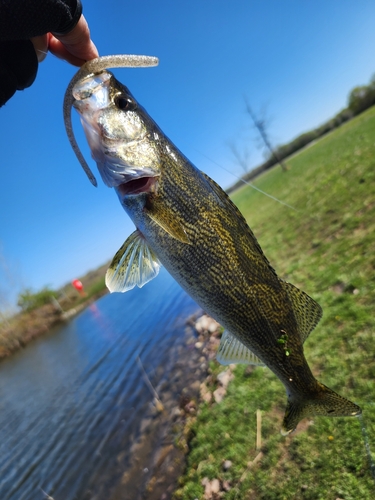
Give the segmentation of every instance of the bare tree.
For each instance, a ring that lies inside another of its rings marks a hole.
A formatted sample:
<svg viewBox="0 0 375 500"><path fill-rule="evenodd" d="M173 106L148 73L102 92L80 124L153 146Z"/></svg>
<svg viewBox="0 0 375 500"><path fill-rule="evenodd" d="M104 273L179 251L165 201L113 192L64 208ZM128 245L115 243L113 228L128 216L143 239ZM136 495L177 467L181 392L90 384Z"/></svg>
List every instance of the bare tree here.
<svg viewBox="0 0 375 500"><path fill-rule="evenodd" d="M287 171L287 167L279 157L275 150L272 146L267 133L267 124L265 118L258 118L252 109L249 103L245 97L246 111L250 116L262 139L266 147L270 151L271 155L275 160L281 167L283 171Z"/></svg>
<svg viewBox="0 0 375 500"><path fill-rule="evenodd" d="M250 154L249 149L245 148L241 151L240 152L235 142L231 140L227 142L228 145L235 159L238 164L244 171L244 173L246 173L250 171Z"/></svg>

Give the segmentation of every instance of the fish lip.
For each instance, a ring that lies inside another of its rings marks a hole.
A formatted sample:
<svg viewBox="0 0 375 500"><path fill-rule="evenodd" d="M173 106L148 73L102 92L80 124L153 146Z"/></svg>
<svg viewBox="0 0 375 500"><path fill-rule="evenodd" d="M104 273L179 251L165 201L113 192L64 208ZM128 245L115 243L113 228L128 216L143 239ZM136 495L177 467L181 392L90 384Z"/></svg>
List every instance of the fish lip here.
<svg viewBox="0 0 375 500"><path fill-rule="evenodd" d="M157 181L157 176L144 176L138 177L130 180L117 186L116 189L121 197L123 198L126 196L136 195L144 193L149 193L155 190L155 186Z"/></svg>

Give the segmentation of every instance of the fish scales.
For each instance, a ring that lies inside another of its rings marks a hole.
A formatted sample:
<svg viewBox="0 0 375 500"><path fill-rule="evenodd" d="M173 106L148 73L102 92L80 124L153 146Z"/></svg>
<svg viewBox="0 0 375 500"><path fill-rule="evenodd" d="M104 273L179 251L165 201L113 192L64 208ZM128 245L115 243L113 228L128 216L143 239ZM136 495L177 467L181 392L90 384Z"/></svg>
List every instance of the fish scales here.
<svg viewBox="0 0 375 500"><path fill-rule="evenodd" d="M292 361L298 365L305 367L304 358L299 359L297 355L302 353L300 336L297 331L296 322L287 294L281 285L280 280L264 255L255 237L238 210L224 193L219 204L208 180L188 162L182 162L180 158L177 164L183 164L178 173L171 176L167 173L158 191L158 202L167 204L172 211L182 215L190 244L187 245L178 241L171 241L171 236L154 222L152 228L142 228L149 241L168 270L203 308L231 332L235 332L243 343L267 364L271 362L277 364L273 369L279 377L288 380L291 376L290 366ZM286 360L284 351L277 342L282 330L288 332L290 349L293 354ZM166 156L163 160L166 167L166 172L171 172L170 157ZM196 185L194 201L190 195L192 182ZM306 370L302 376L306 384ZM130 210L130 206L123 202L124 207ZM229 216L233 212L237 217ZM134 221L140 226L140 221ZM192 274L192 268L197 272ZM297 376L294 384L298 383Z"/></svg>
<svg viewBox="0 0 375 500"><path fill-rule="evenodd" d="M106 281L111 291L126 291L136 286L142 286L157 275L161 263L198 304L226 328L218 353L219 362L262 362L270 368L285 386L288 398L282 429L283 434L291 432L302 418L316 415L335 416L355 416L360 414L360 408L317 381L312 374L304 355L303 344L320 319L322 313L319 305L305 293L280 279L268 261L254 235L242 215L222 189L206 175L198 170L170 141L127 89L110 72L95 70L95 73L81 69L68 88L66 102L72 102L80 115L91 150L104 182L115 189L123 207L135 224L137 230L130 235L115 256L107 273ZM90 170L77 152L79 158L90 177Z"/></svg>

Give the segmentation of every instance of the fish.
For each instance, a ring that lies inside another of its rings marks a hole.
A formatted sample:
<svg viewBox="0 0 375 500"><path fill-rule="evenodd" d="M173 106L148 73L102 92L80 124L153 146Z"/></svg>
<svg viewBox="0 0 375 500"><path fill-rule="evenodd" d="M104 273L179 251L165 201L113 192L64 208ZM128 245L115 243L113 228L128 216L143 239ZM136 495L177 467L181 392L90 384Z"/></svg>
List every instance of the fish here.
<svg viewBox="0 0 375 500"><path fill-rule="evenodd" d="M304 343L321 318L322 310L319 304L307 294L279 277L264 254L255 236L240 211L218 184L193 165L166 136L128 89L110 71L111 55L100 64L97 59L88 63L95 66L82 68L72 80L65 97L64 112L67 117L72 106L78 111L90 149L104 183L115 190L122 206L137 228L127 239L115 255L106 275L106 284L111 292L125 292L137 286L141 287L156 277L162 265L187 293L225 329L217 353L217 359L221 364L241 363L267 366L285 386L287 403L281 431L283 435L289 435L303 418L319 416L339 417L361 415L361 408L324 385L314 377L304 355ZM89 165L75 151L85 170L90 173Z"/></svg>

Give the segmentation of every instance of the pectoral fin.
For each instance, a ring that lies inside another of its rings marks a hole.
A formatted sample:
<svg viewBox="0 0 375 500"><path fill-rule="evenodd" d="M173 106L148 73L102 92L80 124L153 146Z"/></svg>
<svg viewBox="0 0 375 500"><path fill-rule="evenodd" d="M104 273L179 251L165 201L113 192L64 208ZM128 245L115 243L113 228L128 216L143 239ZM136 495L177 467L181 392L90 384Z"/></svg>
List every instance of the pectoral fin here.
<svg viewBox="0 0 375 500"><path fill-rule="evenodd" d="M223 365L228 365L232 363L241 364L245 364L260 365L264 366L264 363L250 350L228 331L224 331L221 340L218 350L216 355L217 361Z"/></svg>
<svg viewBox="0 0 375 500"><path fill-rule="evenodd" d="M148 245L143 236L137 229L135 232L130 235L114 257L105 277L106 285L111 292L125 292L133 288L137 285L140 288L158 275L161 264L152 250Z"/></svg>
<svg viewBox="0 0 375 500"><path fill-rule="evenodd" d="M173 213L169 208L157 203L153 203L150 208L146 210L147 215L157 224L165 231L171 236L176 239L183 243L190 243L184 227L183 223L176 214Z"/></svg>

